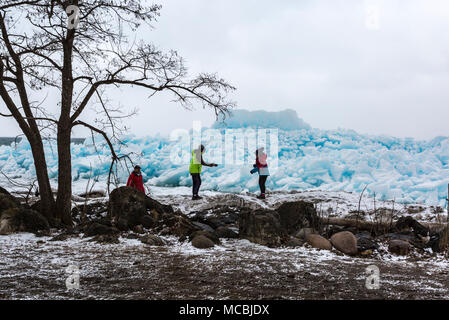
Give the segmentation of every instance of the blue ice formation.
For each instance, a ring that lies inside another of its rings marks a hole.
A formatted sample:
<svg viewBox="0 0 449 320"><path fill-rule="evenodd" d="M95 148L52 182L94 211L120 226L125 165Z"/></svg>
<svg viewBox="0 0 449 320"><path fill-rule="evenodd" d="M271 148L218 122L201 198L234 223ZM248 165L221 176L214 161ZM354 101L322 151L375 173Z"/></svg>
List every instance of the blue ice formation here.
<svg viewBox="0 0 449 320"><path fill-rule="evenodd" d="M215 135L220 134L224 136L227 129L277 128L278 149L276 154L270 153L268 159L271 175L267 182L267 189L272 190L295 190L317 189L335 191L361 192L367 185L367 192L383 200L394 200L405 203L414 202L444 206L449 182L449 137L438 137L429 141L421 141L409 138L363 135L351 130L323 130L312 128L302 120L291 110L273 113L263 111L251 112L244 110L236 110L231 118L227 118L225 124L220 122L213 125ZM190 137L184 137L184 147L179 150L179 140L173 141L166 137L157 136L147 137L137 137L131 135L123 138L124 144L116 145L119 154L131 154L131 158L142 167L146 182L151 185L168 186L191 186L191 181L188 171L190 156ZM246 150L244 163L223 164L215 168L204 168L202 190L206 189L229 192L258 191L257 176L249 174L253 161L253 150ZM82 144L72 144L73 166L73 180L80 182L92 176L105 180L109 171L110 153L107 144L99 137L95 137L96 148L90 137ZM35 172L30 147L26 141L21 141L18 145L0 146L0 170L11 177L19 177L33 179ZM207 149L203 159L220 163L222 154L221 143L224 137L205 142ZM51 178L57 179L57 158L55 142L45 141L47 161ZM121 164L117 169L121 184L125 183L130 165ZM173 155L178 153L183 161L173 161ZM206 129L202 132L208 137L211 129ZM267 151L275 150L267 142ZM236 141L246 138L236 137Z"/></svg>

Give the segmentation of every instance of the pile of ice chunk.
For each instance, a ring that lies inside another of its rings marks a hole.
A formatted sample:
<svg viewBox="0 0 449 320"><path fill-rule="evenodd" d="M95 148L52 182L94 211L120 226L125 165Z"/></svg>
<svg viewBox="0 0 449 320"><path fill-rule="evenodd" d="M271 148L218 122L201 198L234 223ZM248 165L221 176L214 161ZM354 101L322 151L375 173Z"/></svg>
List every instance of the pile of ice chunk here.
<svg viewBox="0 0 449 320"><path fill-rule="evenodd" d="M267 181L268 190L295 190L318 189L332 191L360 192L366 187L367 193L383 200L394 200L405 203L409 202L444 206L449 182L449 137L438 137L430 141L422 141L382 136L372 136L359 134L351 130L322 130L311 128L290 111L275 115L268 113L260 112L253 114L247 111L237 111L226 123L232 128L277 128L278 150L277 168L273 167L275 154L269 153L268 162L270 166L271 177ZM116 146L118 154L129 154L134 163L140 163L147 184L162 186L191 186L191 181L188 171L190 159L190 142L183 155L183 162L172 161L174 149L179 147L179 141L173 141L163 136L143 137L127 136ZM216 168L203 168L203 189L231 192L258 191L257 175L249 174L253 161L253 150L246 150L244 163L220 165ZM99 137L95 137L96 145L89 137L82 145L72 144L73 166L73 180L79 182L94 177L99 180L106 180L111 160L107 144ZM35 172L30 147L24 139L20 144L0 147L0 170L12 178L34 179ZM52 180L57 178L57 161L56 146L54 142L46 141L45 146L48 166ZM220 154L219 145L215 138L215 143L205 142L207 149L203 159L212 161ZM132 163L122 163L116 168L120 184L125 183ZM227 129L220 122L213 126L223 135ZM267 150L274 151L268 142Z"/></svg>

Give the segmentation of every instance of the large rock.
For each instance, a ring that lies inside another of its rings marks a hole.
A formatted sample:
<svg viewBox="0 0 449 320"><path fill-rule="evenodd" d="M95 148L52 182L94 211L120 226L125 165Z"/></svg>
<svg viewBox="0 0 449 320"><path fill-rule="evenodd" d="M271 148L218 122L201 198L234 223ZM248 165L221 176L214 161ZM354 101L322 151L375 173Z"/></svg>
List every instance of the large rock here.
<svg viewBox="0 0 449 320"><path fill-rule="evenodd" d="M416 220L409 216L405 217L403 217L399 218L395 225L396 230L399 232L407 230L413 230L413 231L415 235L426 236L429 234L429 229L425 227L418 222Z"/></svg>
<svg viewBox="0 0 449 320"><path fill-rule="evenodd" d="M155 200L150 198L141 192L133 188L127 187L121 187L111 191L108 209L108 215L114 222L120 224L120 229L126 228L131 229L137 225L143 224L147 224L147 219L148 211L155 211L158 216L164 213L173 213L172 206L164 205Z"/></svg>
<svg viewBox="0 0 449 320"><path fill-rule="evenodd" d="M192 245L197 248L203 249L210 248L214 247L214 242L205 236L203 235L199 235L192 239Z"/></svg>
<svg viewBox="0 0 449 320"><path fill-rule="evenodd" d="M409 253L410 245L407 241L399 240L391 240L389 243L389 251L392 253L399 255L406 255Z"/></svg>
<svg viewBox="0 0 449 320"><path fill-rule="evenodd" d="M279 216L277 212L273 211L262 211L264 210L252 211L247 210L242 212L239 222L239 234L240 238L246 239L252 242L271 247L279 247L285 239L288 238L279 221Z"/></svg>
<svg viewBox="0 0 449 320"><path fill-rule="evenodd" d="M239 220L241 207L231 207L227 205L225 206L221 205L210 209L194 212L191 215L191 220L203 223L208 225L215 229L219 227L234 224Z"/></svg>
<svg viewBox="0 0 449 320"><path fill-rule="evenodd" d="M78 218L82 216L88 217L93 216L99 217L104 213L108 212L108 207L107 203L103 202L93 202L95 203L84 204L75 206L72 210L72 217L74 218ZM35 205L39 204L39 201L35 204Z"/></svg>
<svg viewBox="0 0 449 320"><path fill-rule="evenodd" d="M316 228L318 225L319 219L316 213L315 207L312 203L303 201L299 201L295 202L291 202L282 204L276 211L278 212L279 216L279 220L282 228L286 230L288 234L292 235L298 232L302 228L310 227L311 228Z"/></svg>
<svg viewBox="0 0 449 320"><path fill-rule="evenodd" d="M94 222L87 225L84 230L85 236L89 237L93 236L102 235L113 235L119 233L119 230L114 227L110 226L106 224L102 224L98 222Z"/></svg>
<svg viewBox="0 0 449 320"><path fill-rule="evenodd" d="M118 244L120 243L118 234L100 234L102 235L97 235L92 238L91 241L94 241L98 243L105 244Z"/></svg>
<svg viewBox="0 0 449 320"><path fill-rule="evenodd" d="M330 241L321 236L317 234L309 234L306 239L307 243L313 247L313 248L325 250L332 250L332 245Z"/></svg>
<svg viewBox="0 0 449 320"><path fill-rule="evenodd" d="M135 226L140 224L142 217L147 214L146 199L146 195L133 188L127 187L120 187L112 191L110 195L110 199L108 209L108 213L109 217L115 221L122 220L122 221L126 220L128 228L131 228Z"/></svg>
<svg viewBox="0 0 449 320"><path fill-rule="evenodd" d="M208 232L213 233L215 229L210 226L206 224L195 221L193 221L193 224L203 230Z"/></svg>
<svg viewBox="0 0 449 320"><path fill-rule="evenodd" d="M164 235L174 235L180 238L180 241L184 241L193 233L197 231L202 230L198 226L194 225L190 219L186 215L179 213L172 214L164 214L160 216L157 227L152 229Z"/></svg>
<svg viewBox="0 0 449 320"><path fill-rule="evenodd" d="M290 238L286 244L286 247L294 248L303 246L304 245L304 241L294 237L290 237Z"/></svg>
<svg viewBox="0 0 449 320"><path fill-rule="evenodd" d="M146 215L141 218L141 222L143 227L149 229L155 226L155 220L152 215Z"/></svg>
<svg viewBox="0 0 449 320"><path fill-rule="evenodd" d="M18 208L20 205L20 204L16 198L9 194L4 193L0 193L0 215L3 211L14 208Z"/></svg>
<svg viewBox="0 0 449 320"><path fill-rule="evenodd" d="M0 194L4 194L11 195L5 188L1 187L0 188Z"/></svg>
<svg viewBox="0 0 449 320"><path fill-rule="evenodd" d="M48 222L46 218L39 213L29 209L19 208L10 208L0 213L0 234L7 234L15 232L29 232L36 233L40 231L49 232L50 227Z"/></svg>
<svg viewBox="0 0 449 320"><path fill-rule="evenodd" d="M308 235L316 233L316 231L312 228L301 228L295 236L300 239L306 240Z"/></svg>
<svg viewBox="0 0 449 320"><path fill-rule="evenodd" d="M216 244L220 244L220 240L219 239L215 234L204 230L200 230L200 231L193 232L189 237L189 238L192 242L194 238L200 236L204 236L206 237Z"/></svg>
<svg viewBox="0 0 449 320"><path fill-rule="evenodd" d="M152 246L163 246L166 244L164 240L157 236L155 235L149 234L140 238L140 241L145 244Z"/></svg>
<svg viewBox="0 0 449 320"><path fill-rule="evenodd" d="M340 251L348 255L356 255L358 251L357 248L357 239L354 235L354 234L348 231L342 231L344 232L340 232L333 235L330 240L333 246Z"/></svg>
<svg viewBox="0 0 449 320"><path fill-rule="evenodd" d="M218 227L215 231L216 236L219 238L228 238L226 239L238 238L239 236L238 234L229 228L228 227L220 226L222 227Z"/></svg>
<svg viewBox="0 0 449 320"><path fill-rule="evenodd" d="M359 252L365 252L369 250L374 250L379 248L379 246L375 241L373 237L367 232L363 232L355 235L357 239L357 248Z"/></svg>

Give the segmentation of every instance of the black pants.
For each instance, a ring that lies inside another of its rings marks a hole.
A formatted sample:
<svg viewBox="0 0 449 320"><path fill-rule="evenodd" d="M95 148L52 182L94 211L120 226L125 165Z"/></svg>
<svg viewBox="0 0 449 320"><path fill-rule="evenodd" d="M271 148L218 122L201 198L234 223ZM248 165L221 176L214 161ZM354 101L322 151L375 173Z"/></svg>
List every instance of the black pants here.
<svg viewBox="0 0 449 320"><path fill-rule="evenodd" d="M266 187L265 186L266 181L268 177L269 176L259 176L259 184L261 192L261 194L265 194Z"/></svg>
<svg viewBox="0 0 449 320"><path fill-rule="evenodd" d="M197 196L201 185L201 177L199 173L193 173L192 175L191 173L193 185L193 195L196 196Z"/></svg>

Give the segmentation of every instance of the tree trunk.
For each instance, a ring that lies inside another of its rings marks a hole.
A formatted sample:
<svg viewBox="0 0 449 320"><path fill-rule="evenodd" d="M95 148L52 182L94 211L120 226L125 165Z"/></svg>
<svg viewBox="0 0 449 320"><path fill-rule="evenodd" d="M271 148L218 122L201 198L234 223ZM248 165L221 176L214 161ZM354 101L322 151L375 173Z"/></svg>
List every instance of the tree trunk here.
<svg viewBox="0 0 449 320"><path fill-rule="evenodd" d="M72 71L72 64L73 42L75 33L73 29L69 29L67 33L66 39L63 43L64 56L63 61L61 95L61 112L58 123L57 137L58 157L58 190L56 204L58 221L67 226L72 226L71 207L72 186L71 159L71 150L70 145L72 125L70 114L72 108L74 81ZM73 3L77 5L77 0Z"/></svg>
<svg viewBox="0 0 449 320"><path fill-rule="evenodd" d="M58 221L65 225L70 226L72 225L71 209L72 184L71 161L71 151L70 147L71 131L71 126L62 124L60 123L58 127L57 145L58 149L58 188L56 205L57 211L57 217Z"/></svg>
<svg viewBox="0 0 449 320"><path fill-rule="evenodd" d="M45 158L45 155L42 140L35 140L29 139L29 141L32 151L35 167L38 184L39 188L40 198L40 212L48 219L51 224L54 220L56 211L55 208L55 202L52 191L48 175L48 170Z"/></svg>

